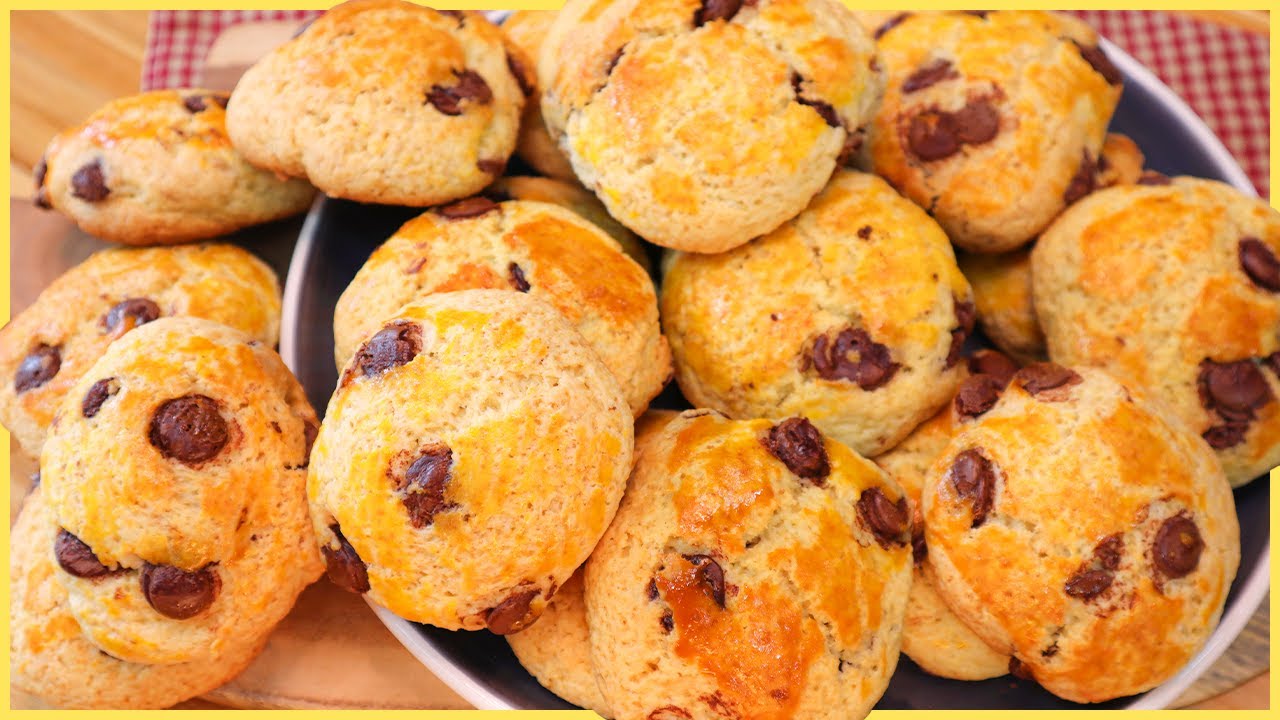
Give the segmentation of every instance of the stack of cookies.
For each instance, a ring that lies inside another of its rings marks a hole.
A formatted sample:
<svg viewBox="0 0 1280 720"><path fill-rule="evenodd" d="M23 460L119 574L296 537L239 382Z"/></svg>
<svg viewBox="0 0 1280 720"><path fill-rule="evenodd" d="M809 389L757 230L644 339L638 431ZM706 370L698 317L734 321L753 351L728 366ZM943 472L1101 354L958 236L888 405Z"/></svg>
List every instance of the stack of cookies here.
<svg viewBox="0 0 1280 720"><path fill-rule="evenodd" d="M338 382L318 431L295 383L268 349L277 327L245 309L269 304L228 258L215 273L198 249L152 281L132 272L79 319L66 309L125 261L107 254L67 276L0 334L13 383L0 408L24 444L43 449L44 483L15 530L15 678L61 704L122 705L117 672L141 683L154 663L177 669L145 704L160 705L234 674L322 563L331 581L415 623L503 634L526 669L561 698L619 720L862 717L880 700L904 652L931 674L971 681L1010 673L1073 702L1096 702L1143 692L1169 679L1197 653L1215 627L1240 558L1232 489L1280 461L1280 215L1215 182L1147 173L1135 143L1107 132L1123 83L1089 26L1046 12L851 13L835 0L570 0L561 12L514 13L500 29L478 13L432 10L397 0L354 0L332 9L248 71L228 101L208 99L186 122L225 118L227 143L200 144L274 183L272 207L311 184L331 197L423 209L370 254L333 311ZM175 243L206 213L158 187L166 173L132 173L128 144L93 145L109 123L99 118L51 149L41 198L105 237ZM119 660L73 692L43 669L95 648ZM168 134L121 121L171 163L199 130ZM228 322L194 298L216 277ZM649 409L673 377L687 401L660 402L683 411ZM227 670L188 680L180 669L201 660ZM1009 354L974 348L976 327Z"/></svg>

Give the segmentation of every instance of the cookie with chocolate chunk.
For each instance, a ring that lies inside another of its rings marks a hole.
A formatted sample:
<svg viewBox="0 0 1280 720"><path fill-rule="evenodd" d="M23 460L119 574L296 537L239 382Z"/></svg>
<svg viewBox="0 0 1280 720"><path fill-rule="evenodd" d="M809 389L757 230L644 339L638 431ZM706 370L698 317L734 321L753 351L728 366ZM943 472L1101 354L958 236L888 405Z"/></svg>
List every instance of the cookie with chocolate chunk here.
<svg viewBox="0 0 1280 720"><path fill-rule="evenodd" d="M109 241L133 245L173 244L220 236L249 226L294 215L308 209L315 190L304 181L284 179L253 166L231 146L226 127L228 95L203 88L157 90L115 100L94 112L85 122L53 138L36 170L36 203L62 212L87 233Z"/></svg>
<svg viewBox="0 0 1280 720"><path fill-rule="evenodd" d="M67 605L87 640L112 657L132 663L164 664L212 661L233 645L260 643L292 607L297 595L323 571L305 500L306 465L318 422L299 384L273 350L237 330L212 321L189 317L165 317L144 325L111 344L65 396L41 453L41 486L57 528L55 540L44 549L57 564L56 579L67 591Z"/></svg>
<svg viewBox="0 0 1280 720"><path fill-rule="evenodd" d="M1099 46L1099 35L1078 19L1046 12L995 11L901 13L876 29L878 57L886 72L886 91L867 138L866 156L872 167L908 197L929 210L959 247L976 252L1000 252L1015 249L1037 236L1062 209L1094 187L1107 126L1121 94L1122 77Z"/></svg>
<svg viewBox="0 0 1280 720"><path fill-rule="evenodd" d="M1169 680L1199 651L1215 627L1239 562L1239 531L1230 487L1210 448L1185 424L1135 384L1121 383L1102 370L1041 363L1020 369L990 408L964 423L929 469L922 494L926 546L936 588L948 607L995 651L1012 655L1011 671L1070 701L1097 702L1142 692Z"/></svg>
<svg viewBox="0 0 1280 720"><path fill-rule="evenodd" d="M352 0L328 10L298 36L272 51L247 71L235 87L227 116L229 137L250 162L285 176L305 178L328 195L370 203L427 206L473 195L502 174L515 143L531 62L513 61L501 31L478 12L441 12L399 0Z"/></svg>
<svg viewBox="0 0 1280 720"><path fill-rule="evenodd" d="M508 643L523 667L545 687L566 701L606 717L613 717L600 692L591 658L582 575L579 569L556 591L538 621L517 634L507 636Z"/></svg>
<svg viewBox="0 0 1280 720"><path fill-rule="evenodd" d="M660 310L676 362L676 375L683 393L694 405L718 409L735 418L806 416L821 430L861 453L872 455L888 450L950 399L960 381L962 347L974 324L973 300L969 285L959 271L947 236L927 214L874 175L842 170L804 212L773 232L742 247L716 256L674 252L666 264Z"/></svg>
<svg viewBox="0 0 1280 720"><path fill-rule="evenodd" d="M487 629L509 635L535 621L555 592L585 560L615 513L631 466L633 416L618 381L595 352L554 307L530 294L508 290L462 290L428 295L399 310L370 331L343 370L312 453L308 489L313 522L325 554L330 579L405 618L450 629Z"/></svg>
<svg viewBox="0 0 1280 720"><path fill-rule="evenodd" d="M114 341L135 328L165 316L195 316L217 321L241 330L257 341L273 347L278 339L281 307L280 290L275 273L254 255L235 245L208 244L170 247L114 249L98 252L54 281L37 299L0 330L0 418L29 456L37 458L55 411L69 390Z"/></svg>
<svg viewBox="0 0 1280 720"><path fill-rule="evenodd" d="M409 221L371 255L339 299L334 312L335 358L342 368L368 336L383 326L401 307L436 293L485 288L529 294L553 305L588 342L618 380L634 414L639 415L663 387L671 374L670 349L660 330L655 290L651 279L605 232L569 209L541 202L518 200L495 202L483 196L440 207Z"/></svg>
<svg viewBox="0 0 1280 720"><path fill-rule="evenodd" d="M672 420L644 425L638 434L636 465L619 513L587 563L585 579L588 630L600 690L617 720L656 718L863 717L882 695L897 664L903 614L911 575L910 514L902 490L880 469L802 419L732 421L710 410L689 410Z"/></svg>
<svg viewBox="0 0 1280 720"><path fill-rule="evenodd" d="M644 238L659 245L691 252L720 253L771 231L801 211L824 186L834 170L854 155L880 96L882 83L872 41L848 9L834 0L766 0L762 2L690 2L686 0L570 0L559 13L545 36L538 66L543 118L551 135L567 155L579 180L599 197L615 218Z"/></svg>
<svg viewBox="0 0 1280 720"><path fill-rule="evenodd" d="M1050 357L1059 362L1098 365L1156 391L1215 449L1230 482L1237 487L1280 464L1280 296L1280 215L1263 201L1217 181L1175 177L1164 184L1137 184L1098 191L1067 210L1043 235L1032 254L1033 291L1037 314L1047 337Z"/></svg>

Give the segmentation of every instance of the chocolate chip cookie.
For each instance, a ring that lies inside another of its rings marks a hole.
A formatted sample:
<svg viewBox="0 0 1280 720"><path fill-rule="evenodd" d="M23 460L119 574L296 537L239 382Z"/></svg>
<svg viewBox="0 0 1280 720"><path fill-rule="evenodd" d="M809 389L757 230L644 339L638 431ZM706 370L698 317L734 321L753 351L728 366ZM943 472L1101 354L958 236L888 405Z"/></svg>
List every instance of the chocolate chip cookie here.
<svg viewBox="0 0 1280 720"><path fill-rule="evenodd" d="M201 661L169 664L146 664L127 662L107 654L86 638L70 608L66 589L54 577L61 572L50 549L57 545L58 529L39 487L29 495L11 532L10 569L10 680L16 689L38 696L51 706L71 709L162 709L207 692L237 676L259 652L267 638L247 638L242 642L229 642Z"/></svg>
<svg viewBox="0 0 1280 720"><path fill-rule="evenodd" d="M545 37L556 16L556 11L529 11L515 11L503 21L501 27L510 44L514 45L522 52L526 62L533 81L520 121L520 127L516 147L516 154L539 173L555 179L573 183L578 183L572 166L550 135L543 119L541 107L541 94L536 82L536 66Z"/></svg>
<svg viewBox="0 0 1280 720"><path fill-rule="evenodd" d="M27 308L18 313L0 332L0 419L30 456L37 457L54 414L63 397L112 342L137 327L157 319L176 315L202 317L234 327L270 347L278 340L281 304L279 286L273 270L250 253L234 245L207 244L173 247L116 249L99 252L59 277Z"/></svg>
<svg viewBox="0 0 1280 720"><path fill-rule="evenodd" d="M367 260L338 301L334 316L335 356L340 368L355 354L361 343L404 305L436 293L483 288L523 293L542 299L554 307L578 330L620 382L632 412L639 416L671 376L670 351L659 325L655 290L649 275L626 255L611 237L571 210L541 202L515 200L497 203L482 195L431 210L405 224Z"/></svg>
<svg viewBox="0 0 1280 720"><path fill-rule="evenodd" d="M1135 385L1122 384L1101 370L1041 363L1020 369L995 402L967 419L928 471L922 496L928 559L938 592L956 615L995 650L1012 654L1011 670L1069 701L1096 702L1143 692L1171 678L1201 648L1217 623L1239 560L1239 531L1230 488L1212 452L1194 432Z"/></svg>
<svg viewBox="0 0 1280 720"><path fill-rule="evenodd" d="M882 694L897 664L903 614L911 577L910 514L902 490L876 466L822 433L806 419L732 421L710 410L690 410L673 420L644 426L638 436L636 465L619 513L588 562L585 578L588 626L593 658L603 696L617 720L656 718L863 717Z"/></svg>
<svg viewBox="0 0 1280 720"><path fill-rule="evenodd" d="M268 54L244 74L234 91L226 120L231 139L250 162L286 176L306 178L330 196L375 203L427 206L472 195L501 175L514 146L529 77L522 61L512 62L501 31L478 12L440 12L399 0L351 0L324 13L295 38Z"/></svg>
<svg viewBox="0 0 1280 720"><path fill-rule="evenodd" d="M803 209L841 163L854 155L881 92L881 77L874 61L874 44L849 11L835 0L761 0L757 2L690 2L686 0L570 0L560 12L544 40L539 66L543 116L549 131L569 157L580 181L599 196L614 217L644 238L659 245L694 252L722 252L771 231Z"/></svg>
<svg viewBox="0 0 1280 720"><path fill-rule="evenodd" d="M632 414L617 380L592 349L552 306L527 293L495 290L464 290L428 295L387 318L366 337L344 369L313 451L308 487L314 525L325 554L330 578L346 589L362 593L403 618L451 629L488 629L499 634L514 634L538 618L555 592L586 559L615 513L632 463Z"/></svg>
<svg viewBox="0 0 1280 720"><path fill-rule="evenodd" d="M249 164L232 146L226 131L227 95L202 88L157 90L115 100L91 114L85 122L53 138L36 170L36 204L61 211L89 234L109 241L133 245L173 244L216 237L253 225L293 215L308 209L315 190L303 181L283 179Z"/></svg>
<svg viewBox="0 0 1280 720"><path fill-rule="evenodd" d="M973 298L943 231L927 214L875 176L843 169L803 213L763 238L718 256L674 253L667 264L661 296L663 322L673 349L680 388L694 405L718 409L736 418L805 416L825 432L859 452L871 456L888 450L949 400L961 378L961 350L974 322Z"/></svg>
<svg viewBox="0 0 1280 720"><path fill-rule="evenodd" d="M1280 303L1280 215L1265 203L1221 183L1193 178L1163 179L1160 183L1117 187L1095 193L1066 211L1041 238L1031 256L1035 307L1047 338L1050 356L1057 362L1100 365L1158 393L1216 450L1228 478L1236 487L1280 464Z"/></svg>
<svg viewBox="0 0 1280 720"><path fill-rule="evenodd" d="M70 389L59 408L41 454L41 485L57 528L54 541L45 549L58 565L56 580L67 590L67 606L89 641L111 656L132 663L165 664L210 661L235 645L260 643L292 607L297 595L324 570L308 516L305 492L306 465L318 422L298 383L273 350L237 330L212 321L189 317L162 317L115 341Z"/></svg>
<svg viewBox="0 0 1280 720"><path fill-rule="evenodd" d="M1063 208L1092 189L1106 129L1121 94L1122 77L1100 47L1096 32L1072 17L1044 12L994 11L906 13L895 16L876 29L878 56L887 76L884 99L870 128L865 154L875 172L885 177L905 195L930 211L960 248L977 252L999 252L1015 249L1038 235Z"/></svg>

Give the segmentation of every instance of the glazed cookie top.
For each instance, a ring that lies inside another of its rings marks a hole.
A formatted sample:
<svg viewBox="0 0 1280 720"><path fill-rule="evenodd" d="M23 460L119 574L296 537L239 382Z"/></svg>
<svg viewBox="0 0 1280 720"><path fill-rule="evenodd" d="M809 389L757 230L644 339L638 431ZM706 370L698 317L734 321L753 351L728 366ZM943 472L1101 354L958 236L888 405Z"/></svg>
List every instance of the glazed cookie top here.
<svg viewBox="0 0 1280 720"><path fill-rule="evenodd" d="M1042 11L903 13L877 28L879 58L888 76L885 94L869 136L868 157L874 169L912 200L929 209L959 247L980 252L999 252L1020 246L1035 236L1067 205L1093 188L1105 131L1120 96L1121 76L1099 47L1096 32L1075 18Z"/></svg>
<svg viewBox="0 0 1280 720"><path fill-rule="evenodd" d="M861 718L880 697L896 664L902 616L910 581L909 516L901 489L875 465L826 437L805 419L731 421L709 410L690 410L673 420L660 420L640 429L636 465L619 515L591 557L586 574L587 609L593 656L605 698L617 718L764 717L814 717L837 707L848 716Z"/></svg>
<svg viewBox="0 0 1280 720"><path fill-rule="evenodd" d="M551 305L523 292L466 290L429 295L401 309L368 337L345 368L314 449L308 487L313 520L328 558L330 577L350 590L360 591L402 617L447 628L490 629L501 634L518 631L541 614L546 599L583 563L615 513L632 462L632 415L616 379L591 348Z"/></svg>
<svg viewBox="0 0 1280 720"><path fill-rule="evenodd" d="M676 358L679 385L694 404L715 407L735 417L777 417L803 413L819 427L856 450L872 456L889 448L948 401L960 378L960 351L973 322L972 291L957 267L947 236L927 214L874 175L842 170L804 212L774 232L739 249L717 255L672 254L666 266L661 310Z"/></svg>
<svg viewBox="0 0 1280 720"><path fill-rule="evenodd" d="M229 327L202 318L172 317L151 322L113 343L63 400L41 454L41 484L60 529L56 543L48 549L63 569L58 578L68 589L72 611L89 638L110 655L133 662L172 663L210 658L226 646L262 636L289 610L297 593L319 575L321 568L305 505L305 469L318 422L299 385L272 349Z"/></svg>
<svg viewBox="0 0 1280 720"><path fill-rule="evenodd" d="M37 205L62 210L91 234L108 240L133 244L160 244L212 237L245 226L300 212L308 206L314 191L305 181L279 179L271 173L253 167L233 148L225 129L228 95L202 88L157 90L113 100L89 116L85 122L58 135L50 143L35 172Z"/></svg>
<svg viewBox="0 0 1280 720"><path fill-rule="evenodd" d="M167 248L117 249L98 252L54 281L35 301L0 330L0 417L30 455L38 456L47 429L62 398L112 342L138 326L158 318L181 315L208 318L236 328L270 347L278 340L280 313L280 290L274 271L248 251L233 245L209 244Z"/></svg>
<svg viewBox="0 0 1280 720"><path fill-rule="evenodd" d="M1280 216L1264 202L1216 181L1148 176L1144 184L1098 191L1064 213L1038 242L1032 258L1035 302L1052 358L1061 362L1100 365L1156 392L1216 449L1230 482L1238 486L1280 463L1280 312Z"/></svg>
<svg viewBox="0 0 1280 720"><path fill-rule="evenodd" d="M578 176L622 223L656 244L698 252L721 252L769 231L796 214L825 183L838 161L854 151L881 92L881 78L874 66L874 44L846 8L833 0L760 0L756 2L701 3L697 0L619 0L612 2L572 1L561 11L544 42L538 68L544 120L569 155Z"/></svg>
<svg viewBox="0 0 1280 720"><path fill-rule="evenodd" d="M550 136L542 116L540 89L535 86L527 101L522 115L516 153L538 172L551 178L573 183L577 182L572 166ZM531 64L529 70L536 73L536 66L544 40L556 16L556 11L515 11L504 20L501 27L509 42L521 51ZM531 77L536 86L536 78Z"/></svg>
<svg viewBox="0 0 1280 720"><path fill-rule="evenodd" d="M640 414L670 376L670 351L659 327L656 294L651 279L608 235L572 211L542 202L512 201L497 203L483 197L475 197L429 211L405 224L369 258L338 301L335 311L335 358L344 366L361 343L404 305L435 293L467 289L500 289L530 294L553 305L587 340L620 382L634 415Z"/></svg>
<svg viewBox="0 0 1280 720"><path fill-rule="evenodd" d="M37 695L56 707L94 709L163 709L217 687L240 672L257 653L265 638L230 647L213 660L162 665L129 663L107 655L86 639L68 605L67 591L54 577L60 571L48 549L56 544L58 531L39 488L29 495L11 533L10 673L15 688Z"/></svg>
<svg viewBox="0 0 1280 720"><path fill-rule="evenodd" d="M500 175L514 147L527 76L522 62L511 63L501 31L477 12L437 11L398 0L353 0L329 10L295 38L275 50L249 69L237 84L227 117L228 129L236 146L253 163L295 177L305 177L329 195L367 202L425 206L471 195Z"/></svg>
<svg viewBox="0 0 1280 720"><path fill-rule="evenodd" d="M930 469L922 497L929 560L948 605L993 647L1011 651L1024 672L1056 695L1078 702L1096 702L1144 691L1166 680L1186 664L1215 627L1239 560L1238 526L1230 489L1210 449L1171 414L1137 390L1096 369L1070 369L1047 363L1024 367L989 409L967 414L958 433Z"/></svg>
<svg viewBox="0 0 1280 720"><path fill-rule="evenodd" d="M546 177L518 176L508 176L500 179L485 190L484 195L496 201L515 200L537 201L559 205L575 212L608 234L621 245L623 250L648 273L651 269L651 262L641 239L609 215L607 210L594 195L584 189L574 181L564 181Z"/></svg>

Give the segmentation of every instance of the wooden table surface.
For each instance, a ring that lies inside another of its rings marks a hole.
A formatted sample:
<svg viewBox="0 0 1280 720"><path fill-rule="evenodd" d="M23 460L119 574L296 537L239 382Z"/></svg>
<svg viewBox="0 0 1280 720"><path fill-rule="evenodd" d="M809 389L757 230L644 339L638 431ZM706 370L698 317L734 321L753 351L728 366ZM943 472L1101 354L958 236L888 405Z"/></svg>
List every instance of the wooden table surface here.
<svg viewBox="0 0 1280 720"><path fill-rule="evenodd" d="M13 195L29 196L31 192L31 172L49 139L59 130L77 123L102 104L115 97L138 92L146 40L147 12L138 11L15 11L11 13L12 66L11 75L11 186ZM1194 706L1203 709L1260 709L1269 707L1269 672L1265 672L1234 689ZM1209 19L1264 33L1268 30L1265 11L1207 11L1195 13ZM181 707L214 707L199 699Z"/></svg>

